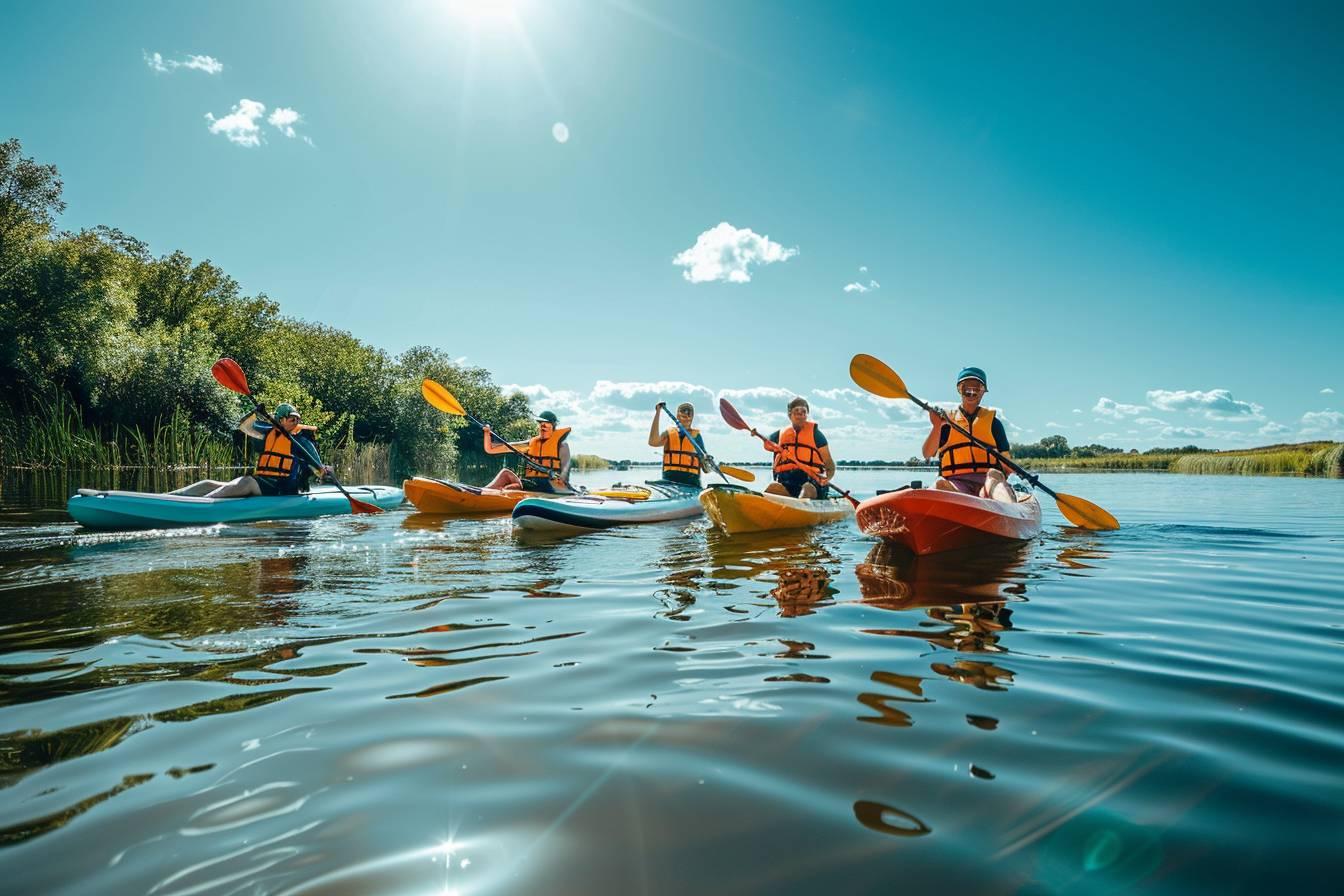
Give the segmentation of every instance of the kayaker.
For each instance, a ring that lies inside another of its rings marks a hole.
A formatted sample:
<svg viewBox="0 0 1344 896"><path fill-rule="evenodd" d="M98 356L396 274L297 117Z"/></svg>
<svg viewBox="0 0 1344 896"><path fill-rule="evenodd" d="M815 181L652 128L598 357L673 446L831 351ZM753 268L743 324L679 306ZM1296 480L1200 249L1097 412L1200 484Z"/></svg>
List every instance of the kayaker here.
<svg viewBox="0 0 1344 896"><path fill-rule="evenodd" d="M666 406L665 401L656 403L648 439L649 447L661 447L663 451L662 479L701 488L701 465L700 454L705 452L704 438L698 430L692 428L694 417L694 406L688 402L681 403L676 409L676 418L681 427L672 426L660 432L661 413ZM690 440L682 437L681 429L690 435Z"/></svg>
<svg viewBox="0 0 1344 896"><path fill-rule="evenodd" d="M238 429L247 435L262 442L262 449L253 472L226 482L206 479L169 494L218 498L294 495L307 491L309 482L314 472L324 477L332 472L331 466L321 464L317 447L312 438L316 428L302 423L299 411L291 403L280 403L273 416L280 425L278 430L268 423L260 422L255 411L244 417L238 424ZM295 446L295 441L302 441L308 453ZM308 457L318 460L315 465Z"/></svg>
<svg viewBox="0 0 1344 896"><path fill-rule="evenodd" d="M828 492L827 484L835 471L835 464L830 453L827 440L815 423L809 420L810 406L803 397L795 397L787 406L791 426L771 434L766 441L766 448L774 453L773 474L774 481L764 488L767 493L806 499L825 498ZM752 434L759 437L759 433L753 428Z"/></svg>
<svg viewBox="0 0 1344 896"><path fill-rule="evenodd" d="M570 449L565 442L571 428L558 428L558 415L548 410L535 417L538 427L538 435L529 440L510 444L536 465L524 464L521 477L505 466L485 487L495 489L522 489L533 492L569 494L572 490L568 484L571 461ZM484 426L484 450L489 454L512 454L508 444L495 442L490 425ZM542 467L546 473L536 468Z"/></svg>
<svg viewBox="0 0 1344 896"><path fill-rule="evenodd" d="M977 446L949 425L948 419L971 433L978 441L994 447L1005 456L1010 456L1008 436L995 408L980 405L984 395L988 390L987 379L983 370L977 367L966 367L957 374L956 387L962 403L950 412L934 409L929 411L931 430L922 446L925 459L938 456L941 476L933 487L1013 503L1017 501L1016 495L1007 482L1003 466L989 452Z"/></svg>

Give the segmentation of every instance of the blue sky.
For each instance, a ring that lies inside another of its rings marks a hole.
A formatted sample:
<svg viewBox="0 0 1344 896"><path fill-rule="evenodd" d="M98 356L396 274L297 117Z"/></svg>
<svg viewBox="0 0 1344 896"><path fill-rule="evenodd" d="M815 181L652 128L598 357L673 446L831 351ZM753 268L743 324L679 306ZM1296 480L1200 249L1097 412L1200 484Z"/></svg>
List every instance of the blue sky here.
<svg viewBox="0 0 1344 896"><path fill-rule="evenodd" d="M221 265L250 293L268 293L286 313L346 329L392 352L429 343L485 367L573 425L576 450L639 457L655 397L695 400L715 454L750 457L752 442L716 421L711 399L726 394L755 426L777 428L790 394L807 396L841 458L910 457L928 424L909 404L869 401L847 379L848 358L861 350L885 359L924 400L950 402L955 371L981 365L1015 441L1062 433L1073 443L1229 447L1344 436L1344 215L1344 13L1337 4L973 4L421 0L371 3L11 3L0 36L0 137L18 136L27 154L61 168L68 204L62 227L115 226L148 241L156 255L178 249Z"/></svg>

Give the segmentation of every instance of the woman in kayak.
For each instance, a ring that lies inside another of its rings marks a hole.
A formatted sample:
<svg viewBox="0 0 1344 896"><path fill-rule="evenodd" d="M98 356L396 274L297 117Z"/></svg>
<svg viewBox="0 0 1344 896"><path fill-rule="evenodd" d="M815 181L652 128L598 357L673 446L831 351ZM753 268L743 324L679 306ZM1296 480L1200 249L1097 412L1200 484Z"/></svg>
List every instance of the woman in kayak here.
<svg viewBox="0 0 1344 896"><path fill-rule="evenodd" d="M676 419L680 426L669 427L660 433L661 412L667 405L661 401L656 404L648 439L649 446L663 448L663 466L662 479L669 481L701 488L701 456L705 451L703 437L699 431L692 428L695 407L687 401L679 405L676 412ZM683 431L690 436L689 440L682 436Z"/></svg>
<svg viewBox="0 0 1344 896"><path fill-rule="evenodd" d="M788 403L788 413L791 425L770 435L766 442L766 448L774 453L773 474L774 481L765 488L766 493L806 499L825 498L828 491L827 484L835 471L835 464L830 453L827 440L815 423L808 420L810 409L808 402L799 396ZM753 428L752 434L760 436Z"/></svg>
<svg viewBox="0 0 1344 896"><path fill-rule="evenodd" d="M311 435L316 429L301 423L301 415L292 404L282 403L276 407L274 417L280 425L279 429L258 420L255 411L239 421L238 429L249 436L262 442L262 450L252 473L226 482L207 479L169 493L171 494L212 498L295 495L308 490L308 484L314 472L326 477L332 472L331 466L321 464L319 454Z"/></svg>
<svg viewBox="0 0 1344 896"><path fill-rule="evenodd" d="M1015 503L1016 495L1007 483L1003 467L989 452L977 446L949 425L949 420L972 434L977 441L994 447L1003 455L1010 456L1006 431L994 408L980 406L988 387L985 372L978 367L966 367L957 376L956 388L961 400L960 405L949 413L937 408L929 411L931 430L923 445L924 458L939 457L940 477L935 483L935 488Z"/></svg>
<svg viewBox="0 0 1344 896"><path fill-rule="evenodd" d="M568 483L571 460L570 450L565 441L570 428L557 428L558 418L552 411L544 411L537 417L538 435L526 442L510 443L497 443L488 424L484 428L484 450L489 454L512 454L511 448L521 451L533 463L524 465L521 478L507 467L503 468L485 488L494 489L522 489L538 493L567 494L573 492Z"/></svg>

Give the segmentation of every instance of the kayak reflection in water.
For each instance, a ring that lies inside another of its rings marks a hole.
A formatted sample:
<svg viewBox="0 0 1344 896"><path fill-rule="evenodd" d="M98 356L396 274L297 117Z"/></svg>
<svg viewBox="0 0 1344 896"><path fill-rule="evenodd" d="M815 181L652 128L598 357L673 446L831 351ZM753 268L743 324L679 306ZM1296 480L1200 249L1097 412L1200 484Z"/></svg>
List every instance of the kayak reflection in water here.
<svg viewBox="0 0 1344 896"><path fill-rule="evenodd" d="M826 438L814 422L808 420L810 406L804 398L797 397L790 401L787 408L791 426L772 433L766 440L766 448L774 453L773 474L775 480L764 489L766 493L805 499L826 498L828 490L827 484L835 471L835 465ZM759 435L753 428L752 435Z"/></svg>
<svg viewBox="0 0 1344 896"><path fill-rule="evenodd" d="M174 491L169 494L213 498L295 495L307 491L312 474L331 475L332 467L320 463L320 456L311 435L317 428L301 423L301 414L292 404L282 403L276 407L275 418L280 425L279 429L258 420L255 411L239 421L238 429L250 437L262 441L262 449L253 472L226 482L207 479Z"/></svg>
<svg viewBox="0 0 1344 896"><path fill-rule="evenodd" d="M650 447L661 447L663 451L662 479L668 481L701 488L701 454L706 451L702 434L692 427L694 416L694 406L688 402L683 402L677 407L676 420L679 426L673 426L660 433L661 412L666 408L666 403L660 401L655 406L648 441Z"/></svg>
<svg viewBox="0 0 1344 896"><path fill-rule="evenodd" d="M532 492L569 494L572 490L568 484L571 461L570 449L565 442L571 428L558 428L558 418L552 411L545 411L537 416L538 435L527 441L507 443L497 441L489 425L483 427L484 450L489 454L509 454L519 450L531 462L524 465L521 477L505 466L485 487L489 489L521 489Z"/></svg>
<svg viewBox="0 0 1344 896"><path fill-rule="evenodd" d="M931 408L928 413L932 428L923 445L923 456L928 459L937 456L941 475L933 487L1011 503L1017 502L1016 494L1007 483L1003 466L997 459L949 425L949 420L971 433L977 441L995 447L1002 454L1010 457L1008 436L995 408L980 406L983 395L988 391L987 378L983 370L976 367L965 367L957 376L956 387L961 400L960 405L949 412Z"/></svg>

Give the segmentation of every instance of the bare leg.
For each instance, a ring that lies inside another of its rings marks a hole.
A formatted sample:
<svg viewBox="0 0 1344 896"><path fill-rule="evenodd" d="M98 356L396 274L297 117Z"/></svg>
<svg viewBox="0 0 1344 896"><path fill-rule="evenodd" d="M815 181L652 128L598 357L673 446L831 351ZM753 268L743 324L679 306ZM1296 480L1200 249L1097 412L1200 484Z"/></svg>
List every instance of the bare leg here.
<svg viewBox="0 0 1344 896"><path fill-rule="evenodd" d="M956 492L959 490L947 479L941 476L934 481L933 489Z"/></svg>
<svg viewBox="0 0 1344 896"><path fill-rule="evenodd" d="M226 485L225 482L208 479L197 482L179 489L168 492L167 494L185 496L203 496L220 487Z"/></svg>
<svg viewBox="0 0 1344 896"><path fill-rule="evenodd" d="M996 469L987 471L986 480L982 490L982 496L1007 503L1017 503L1016 494L1008 484L1003 473Z"/></svg>
<svg viewBox="0 0 1344 896"><path fill-rule="evenodd" d="M798 498L808 500L817 498L817 490L813 482L807 481L800 489Z"/></svg>
<svg viewBox="0 0 1344 896"><path fill-rule="evenodd" d="M204 496L210 498L225 498L258 496L262 494L260 487L254 478L248 474L221 485Z"/></svg>
<svg viewBox="0 0 1344 896"><path fill-rule="evenodd" d="M785 496L789 496L788 490L780 483L776 481L773 481L765 487L764 492L768 494L772 494Z"/></svg>
<svg viewBox="0 0 1344 896"><path fill-rule="evenodd" d="M484 487L492 489L518 489L523 486L518 476L511 470L504 468Z"/></svg>

